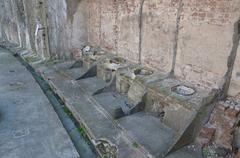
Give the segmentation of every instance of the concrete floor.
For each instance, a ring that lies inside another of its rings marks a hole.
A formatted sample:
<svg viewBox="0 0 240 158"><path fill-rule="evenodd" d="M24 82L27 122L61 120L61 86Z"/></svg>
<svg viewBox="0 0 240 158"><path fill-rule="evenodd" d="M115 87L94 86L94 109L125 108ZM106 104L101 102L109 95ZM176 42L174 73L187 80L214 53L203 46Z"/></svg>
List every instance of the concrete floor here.
<svg viewBox="0 0 240 158"><path fill-rule="evenodd" d="M78 158L79 156L73 144L54 110L46 97L30 73L6 50L0 49L0 157L3 158L72 158Z"/></svg>

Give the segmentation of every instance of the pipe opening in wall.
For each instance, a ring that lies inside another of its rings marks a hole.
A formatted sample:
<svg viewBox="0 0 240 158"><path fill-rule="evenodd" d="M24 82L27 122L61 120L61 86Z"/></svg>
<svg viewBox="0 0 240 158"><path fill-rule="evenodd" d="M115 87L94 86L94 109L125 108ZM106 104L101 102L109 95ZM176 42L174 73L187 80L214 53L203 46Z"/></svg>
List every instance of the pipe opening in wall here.
<svg viewBox="0 0 240 158"><path fill-rule="evenodd" d="M88 55L91 51L91 46L84 46L82 49L82 53L83 57L84 55Z"/></svg>
<svg viewBox="0 0 240 158"><path fill-rule="evenodd" d="M179 85L174 87L173 88L172 86L171 91L176 93L177 94L181 95L182 96L189 96L193 95L196 91L192 88L184 85Z"/></svg>
<svg viewBox="0 0 240 158"><path fill-rule="evenodd" d="M153 71L142 68L138 69L135 69L134 72L135 75L148 76L153 74Z"/></svg>
<svg viewBox="0 0 240 158"><path fill-rule="evenodd" d="M115 58L110 60L110 63L114 63L120 65L121 64L125 64L126 62L126 60L122 58L117 57Z"/></svg>
<svg viewBox="0 0 240 158"><path fill-rule="evenodd" d="M164 119L165 115L165 111L161 111L158 115L158 117L161 117L159 118Z"/></svg>
<svg viewBox="0 0 240 158"><path fill-rule="evenodd" d="M127 61L125 59L117 57L116 57L112 59L106 59L104 62L103 67L108 70L115 71L122 67L126 64Z"/></svg>

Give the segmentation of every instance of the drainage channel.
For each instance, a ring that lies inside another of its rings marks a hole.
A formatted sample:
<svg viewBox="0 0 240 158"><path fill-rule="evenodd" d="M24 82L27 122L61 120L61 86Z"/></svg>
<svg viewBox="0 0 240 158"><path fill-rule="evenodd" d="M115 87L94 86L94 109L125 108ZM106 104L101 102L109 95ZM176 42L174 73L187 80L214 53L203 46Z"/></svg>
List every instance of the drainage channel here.
<svg viewBox="0 0 240 158"><path fill-rule="evenodd" d="M95 153L97 153L93 145L89 139L88 138L85 131L84 127L82 127L74 117L70 110L68 109L64 103L57 94L53 91L49 85L32 67L25 61L19 56L15 56L27 69L29 71L40 86L43 91L49 100L54 109L63 125L71 139L75 147L81 158L95 158L100 157Z"/></svg>

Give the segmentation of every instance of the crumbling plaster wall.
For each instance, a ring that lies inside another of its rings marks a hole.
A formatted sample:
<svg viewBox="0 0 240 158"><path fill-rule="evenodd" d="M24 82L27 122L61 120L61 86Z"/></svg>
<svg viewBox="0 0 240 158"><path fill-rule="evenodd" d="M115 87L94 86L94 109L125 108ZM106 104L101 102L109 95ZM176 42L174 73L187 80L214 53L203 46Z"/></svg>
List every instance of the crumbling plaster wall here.
<svg viewBox="0 0 240 158"><path fill-rule="evenodd" d="M205 0L201 1L197 0L106 0L102 1L98 0L89 0L89 33L89 43L101 47L126 58L137 62L141 61L144 65L166 73L172 72L179 78L205 88L222 88L226 80L226 74L229 70L228 61L233 45L234 24L239 20L240 14L240 0ZM236 77L233 77L232 83L236 84ZM238 67L239 60L237 59L235 67ZM235 68L233 73L237 73Z"/></svg>
<svg viewBox="0 0 240 158"><path fill-rule="evenodd" d="M74 57L78 57L80 52L80 48L84 45L86 45L87 39L88 38L87 33L87 13L85 12L87 4L85 0L47 0L46 2L48 21L50 51L52 55L59 58L68 59Z"/></svg>
<svg viewBox="0 0 240 158"><path fill-rule="evenodd" d="M11 43L19 44L21 46L26 47L43 57L44 57L46 49L50 49L51 57L55 58L70 59L68 58L78 57L80 53L80 48L87 43L88 36L87 31L87 13L85 12L87 4L87 0L0 0L1 7L0 11L1 13L0 18L1 22L0 31L0 41L7 41Z"/></svg>
<svg viewBox="0 0 240 158"><path fill-rule="evenodd" d="M89 28L88 32L89 42L95 46L99 46L106 50L111 52L120 56L127 57L129 60L137 62L139 58L139 54L137 53L139 48L139 20L140 0L88 0L89 11L88 9L89 14L88 18L89 22Z"/></svg>
<svg viewBox="0 0 240 158"><path fill-rule="evenodd" d="M19 25L20 20L18 14L17 3L19 3L19 1L7 1L1 0L0 3L1 6L0 11L1 15L0 13L1 37L1 41L9 41L16 44L20 43L20 41L19 35L20 37L19 31L20 23Z"/></svg>
<svg viewBox="0 0 240 158"><path fill-rule="evenodd" d="M143 7L143 16L142 47L142 58L143 64L156 69L167 73L171 71L172 67L172 62L174 54L175 42L176 42L175 35L177 31L177 21L179 9L179 1L165 0L153 1L149 0L145 0Z"/></svg>
<svg viewBox="0 0 240 158"><path fill-rule="evenodd" d="M235 66L228 63L229 59L232 55L234 30L234 24L239 20L240 14L240 0L129 0L14 0L0 0L0 41L7 41L27 47L35 52L39 52L41 40L44 33L36 35L36 31L42 31L36 29L39 22L39 3L43 2L45 9L47 29L47 37L49 41L49 49L52 57L63 58L61 59L78 58L80 55L80 49L83 45L88 44L99 47L137 63L141 63L156 70L172 74L181 79L206 88L221 88L232 75L229 94L233 95L240 91L239 71L240 55L239 48L236 57L236 61L231 59L231 63L235 62Z"/></svg>
<svg viewBox="0 0 240 158"><path fill-rule="evenodd" d="M219 88L222 84L224 82L223 77L228 69L227 62L232 50L233 43L232 39L234 34L234 24L239 20L240 14L240 10L239 8L240 4L240 0L207 0L203 1L195 0L183 0L183 9L181 18L180 23L178 40L177 57L175 69L175 74L185 80L187 80L205 87L212 87Z"/></svg>

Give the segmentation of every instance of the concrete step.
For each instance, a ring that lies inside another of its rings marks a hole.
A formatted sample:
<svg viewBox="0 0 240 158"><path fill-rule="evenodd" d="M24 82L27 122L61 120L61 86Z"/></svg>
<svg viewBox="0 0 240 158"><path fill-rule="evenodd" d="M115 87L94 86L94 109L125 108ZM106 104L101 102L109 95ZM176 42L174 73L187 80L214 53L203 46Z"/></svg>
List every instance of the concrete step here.
<svg viewBox="0 0 240 158"><path fill-rule="evenodd" d="M98 95L94 96L94 97L99 104L101 104L104 109L114 118L119 118L125 116L124 110L121 109L127 108L126 106L126 102L128 101L126 96L120 95L113 92L108 92L106 93L102 93Z"/></svg>
<svg viewBox="0 0 240 158"><path fill-rule="evenodd" d="M65 72L65 73L75 79L77 79L86 73L86 70L84 68L80 67L81 68L75 68L67 69Z"/></svg>
<svg viewBox="0 0 240 158"><path fill-rule="evenodd" d="M167 154L168 150L172 143L174 138L175 132L175 131L170 128L163 123L160 118L155 117L144 112L140 112L129 116L124 117L119 119L118 122L127 132L129 136L136 140L137 143L142 146L149 151L150 154L155 156L157 157L161 157Z"/></svg>
<svg viewBox="0 0 240 158"><path fill-rule="evenodd" d="M202 150L201 147L197 146L199 145L192 144L188 146L186 146L168 155L166 158L203 158L202 154Z"/></svg>
<svg viewBox="0 0 240 158"><path fill-rule="evenodd" d="M77 82L88 94L92 95L97 91L100 89L102 89L107 86L107 83L103 80L97 77L90 77L88 78L82 79L77 81Z"/></svg>

